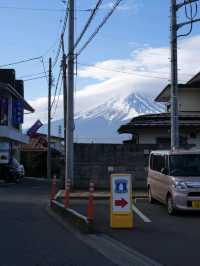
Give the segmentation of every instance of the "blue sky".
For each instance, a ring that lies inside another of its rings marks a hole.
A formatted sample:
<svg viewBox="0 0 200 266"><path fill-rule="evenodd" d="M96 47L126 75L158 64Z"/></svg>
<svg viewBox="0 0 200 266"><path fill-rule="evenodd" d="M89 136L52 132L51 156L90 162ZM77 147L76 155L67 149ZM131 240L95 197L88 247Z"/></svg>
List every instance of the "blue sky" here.
<svg viewBox="0 0 200 266"><path fill-rule="evenodd" d="M150 57L152 61L154 52L158 58L154 57L153 64L160 60L165 53L165 49L169 46L169 20L170 0L124 0L119 8L109 20L94 40L78 59L78 63L94 64L109 69L127 70L126 67L130 62L130 69L140 72L146 70L143 74L148 76L145 72L152 74L148 65L150 62L143 61ZM46 0L41 1L37 0L31 0L27 1L23 0L18 1L14 0L0 1L0 10L1 40L0 44L1 52L1 60L0 65L20 60L26 58L36 57L45 54L44 58L46 67L49 56L55 57L55 53L58 45L59 35L64 15L64 11L32 11L8 8L7 7L42 9L42 8L64 10L65 6L61 0L56 0L52 1ZM95 91L97 87L106 85L103 82L112 82L114 73L102 73L101 69L93 69L85 67L79 65L79 74L77 80L77 90L85 91L87 96L88 91ZM47 96L47 83L45 79L40 80L25 82L25 97L34 104L38 100ZM76 0L77 11L76 16L76 35L78 35L86 20L89 13L80 10L94 7L96 0ZM40 61L36 61L15 66L17 77L23 77L30 74L38 73L43 71L42 65ZM104 0L103 6L98 13L82 43L82 45L89 35L96 27L103 17L108 11L111 0ZM188 38L198 37L200 30L200 24L194 26L193 34ZM190 74L196 74L192 72L199 70L197 65L193 71L188 68L182 70ZM183 44L184 49L191 50L194 40L191 43ZM165 65L165 83L167 79L169 70ZM184 16L183 12L179 12L179 20L183 20ZM158 83L156 80L152 86L160 86L164 83ZM54 72L55 80L57 76L57 67ZM154 70L158 72L159 68L158 64ZM196 39L195 45L199 44ZM38 107L39 102L34 106ZM162 49L160 50L151 50L153 49Z"/></svg>

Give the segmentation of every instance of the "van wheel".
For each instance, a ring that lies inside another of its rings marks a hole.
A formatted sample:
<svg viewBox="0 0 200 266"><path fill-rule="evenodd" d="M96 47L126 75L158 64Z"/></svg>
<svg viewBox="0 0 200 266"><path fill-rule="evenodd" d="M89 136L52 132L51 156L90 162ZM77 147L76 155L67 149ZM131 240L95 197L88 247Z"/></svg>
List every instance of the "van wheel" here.
<svg viewBox="0 0 200 266"><path fill-rule="evenodd" d="M153 204L155 201L153 197L152 196L151 189L152 188L148 187L148 199L149 203Z"/></svg>
<svg viewBox="0 0 200 266"><path fill-rule="evenodd" d="M167 200L167 210L169 215L174 215L175 214L175 210L173 200L171 195L168 195Z"/></svg>

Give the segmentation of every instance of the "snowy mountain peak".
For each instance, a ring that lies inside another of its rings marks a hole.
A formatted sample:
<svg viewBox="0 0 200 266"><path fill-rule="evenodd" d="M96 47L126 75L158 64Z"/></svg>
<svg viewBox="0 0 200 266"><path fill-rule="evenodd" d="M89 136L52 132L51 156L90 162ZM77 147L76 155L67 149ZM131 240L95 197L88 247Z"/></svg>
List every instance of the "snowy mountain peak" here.
<svg viewBox="0 0 200 266"><path fill-rule="evenodd" d="M102 104L97 105L95 108L93 107L81 112L76 113L75 118L78 119L85 119L89 120L97 118L103 118L108 121L122 121L130 119L141 114L152 113L158 113L163 111L163 105L156 103L151 99L144 97L139 94L134 93L124 97L119 98L115 97L112 97Z"/></svg>

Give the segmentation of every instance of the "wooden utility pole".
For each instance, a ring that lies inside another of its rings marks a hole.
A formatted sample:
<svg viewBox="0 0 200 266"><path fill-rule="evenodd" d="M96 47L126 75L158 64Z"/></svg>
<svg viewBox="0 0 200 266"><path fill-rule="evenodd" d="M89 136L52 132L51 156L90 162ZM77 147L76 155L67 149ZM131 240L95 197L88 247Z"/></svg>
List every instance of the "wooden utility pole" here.
<svg viewBox="0 0 200 266"><path fill-rule="evenodd" d="M67 179L71 179L72 185L73 187L74 177L74 154L73 156L74 150L73 140L74 130L74 0L69 0L69 8L68 39L68 61L67 68L68 72L67 79L67 91L68 89L67 96L67 118L66 145L66 150L67 148L66 157L66 167L65 171L66 175L66 179L65 180L67 185Z"/></svg>
<svg viewBox="0 0 200 266"><path fill-rule="evenodd" d="M61 38L62 48L62 63L63 81L63 104L64 122L64 145L65 163L65 169L66 167L66 159L67 145L66 141L67 123L67 79L66 72L67 70L66 57L64 43L64 37L62 34ZM62 188L66 187L65 186L66 173L65 171L64 177L62 181Z"/></svg>
<svg viewBox="0 0 200 266"><path fill-rule="evenodd" d="M48 142L47 159L47 175L49 181L51 178L51 98L52 80L52 60L53 59L49 58L49 66L48 89Z"/></svg>
<svg viewBox="0 0 200 266"><path fill-rule="evenodd" d="M178 77L177 56L177 7L176 0L171 0L171 149L175 149L179 148L179 123L178 104Z"/></svg>

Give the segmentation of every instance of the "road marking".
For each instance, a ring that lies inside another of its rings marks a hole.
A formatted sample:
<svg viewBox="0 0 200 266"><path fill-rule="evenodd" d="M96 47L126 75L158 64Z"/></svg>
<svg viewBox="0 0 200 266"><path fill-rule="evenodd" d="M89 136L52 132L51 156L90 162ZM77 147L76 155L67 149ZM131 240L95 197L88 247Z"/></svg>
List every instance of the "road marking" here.
<svg viewBox="0 0 200 266"><path fill-rule="evenodd" d="M120 241L108 236L104 234L98 235L82 234L76 230L75 231L74 227L67 222L62 219L61 217L54 213L51 209L47 208L47 212L58 222L64 226L67 230L74 234L75 237L90 247L98 252L114 264L118 266L125 266L123 265L130 266L162 266L161 264L146 256L134 249L127 246Z"/></svg>
<svg viewBox="0 0 200 266"><path fill-rule="evenodd" d="M65 205L55 200L51 201L56 205L62 208L67 212L69 212L73 214L83 220L87 223L88 223L88 221L87 217L74 210L70 208L65 209L64 206Z"/></svg>
<svg viewBox="0 0 200 266"><path fill-rule="evenodd" d="M149 223L151 222L151 220L139 210L136 206L132 204L132 209L144 222Z"/></svg>

